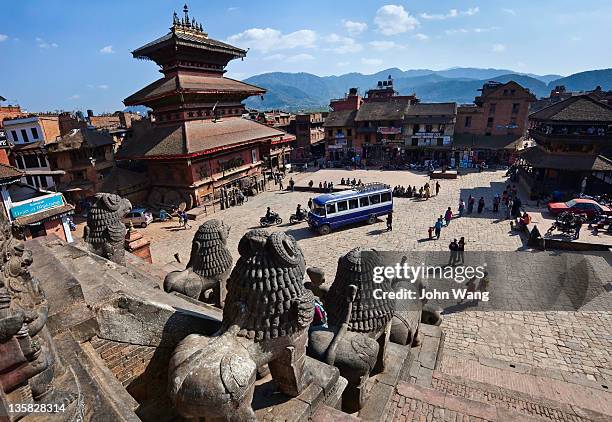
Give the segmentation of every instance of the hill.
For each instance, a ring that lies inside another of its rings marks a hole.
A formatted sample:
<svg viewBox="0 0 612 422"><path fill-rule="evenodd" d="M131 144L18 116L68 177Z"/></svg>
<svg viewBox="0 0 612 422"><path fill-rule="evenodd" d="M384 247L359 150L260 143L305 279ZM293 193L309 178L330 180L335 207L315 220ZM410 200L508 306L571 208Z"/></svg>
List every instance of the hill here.
<svg viewBox="0 0 612 422"><path fill-rule="evenodd" d="M603 90L608 90L612 89L612 69L603 69L599 70L594 70L576 73L569 76L553 80L549 82L548 87L551 89L558 85L565 85L566 89L570 91L586 91L593 90L597 85L601 86Z"/></svg>

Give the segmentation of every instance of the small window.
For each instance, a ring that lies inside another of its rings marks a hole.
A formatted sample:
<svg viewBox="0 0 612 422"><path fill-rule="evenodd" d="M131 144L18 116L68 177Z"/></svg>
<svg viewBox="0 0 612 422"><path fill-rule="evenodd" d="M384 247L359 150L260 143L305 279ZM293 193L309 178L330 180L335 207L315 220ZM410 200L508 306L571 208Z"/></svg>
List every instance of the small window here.
<svg viewBox="0 0 612 422"><path fill-rule="evenodd" d="M33 127L32 129L31 127L31 131L33 138L33 139L37 139L39 138L37 128Z"/></svg>
<svg viewBox="0 0 612 422"><path fill-rule="evenodd" d="M31 186L34 186L33 180L31 176L26 176L26 183Z"/></svg>
<svg viewBox="0 0 612 422"><path fill-rule="evenodd" d="M515 114L519 112L520 107L520 103L513 103L512 108L512 113Z"/></svg>
<svg viewBox="0 0 612 422"><path fill-rule="evenodd" d="M21 131L22 137L24 142L29 142L29 140L27 132L25 129L21 129Z"/></svg>
<svg viewBox="0 0 612 422"><path fill-rule="evenodd" d="M376 194L374 195L370 195L370 203L371 205L378 204L382 201L381 200L380 194Z"/></svg>
<svg viewBox="0 0 612 422"><path fill-rule="evenodd" d="M358 200L356 199L352 199L348 201L349 203L349 209L354 209L358 208Z"/></svg>
<svg viewBox="0 0 612 422"><path fill-rule="evenodd" d="M330 204L326 204L326 209L327 215L333 214L336 213L336 204L334 203Z"/></svg>
<svg viewBox="0 0 612 422"><path fill-rule="evenodd" d="M48 187L47 178L46 176L41 176L41 185L46 188Z"/></svg>
<svg viewBox="0 0 612 422"><path fill-rule="evenodd" d="M348 202L346 201L341 201L336 204L337 206L337 211L340 212L347 211L348 209Z"/></svg>
<svg viewBox="0 0 612 422"><path fill-rule="evenodd" d="M495 113L496 109L496 103L491 103L489 109L489 113L491 114Z"/></svg>
<svg viewBox="0 0 612 422"><path fill-rule="evenodd" d="M368 197L362 197L358 199L360 200L359 201L360 207L366 207L370 205Z"/></svg>
<svg viewBox="0 0 612 422"><path fill-rule="evenodd" d="M391 200L391 194L390 192L386 192L381 195L381 199L383 203L386 202L390 202Z"/></svg>
<svg viewBox="0 0 612 422"><path fill-rule="evenodd" d="M349 127L347 130L347 136L352 136L352 131Z"/></svg>
<svg viewBox="0 0 612 422"><path fill-rule="evenodd" d="M11 132L13 140L14 144L15 143L19 142L18 136L16 131L14 130L11 131Z"/></svg>
<svg viewBox="0 0 612 422"><path fill-rule="evenodd" d="M465 118L465 122L464 126L466 127L470 127L471 125L472 120L472 116L466 116Z"/></svg>
<svg viewBox="0 0 612 422"><path fill-rule="evenodd" d="M494 118L493 117L489 117L487 120L487 127L489 128L493 127Z"/></svg>

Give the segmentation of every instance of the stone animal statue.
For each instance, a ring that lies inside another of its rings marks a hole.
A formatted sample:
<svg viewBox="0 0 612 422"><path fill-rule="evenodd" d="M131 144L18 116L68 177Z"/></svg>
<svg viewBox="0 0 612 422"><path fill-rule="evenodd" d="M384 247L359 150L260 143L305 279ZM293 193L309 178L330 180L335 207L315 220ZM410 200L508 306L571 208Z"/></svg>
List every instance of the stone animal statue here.
<svg viewBox="0 0 612 422"><path fill-rule="evenodd" d="M325 300L325 296L329 290L329 288L325 284L326 281L324 272L321 268L315 267L309 267L306 271L310 281L305 283L306 288L312 291L315 296L324 301Z"/></svg>
<svg viewBox="0 0 612 422"><path fill-rule="evenodd" d="M2 235L0 242L1 257L0 286L0 375L0 414L4 403L24 403L31 402L38 403L69 404L77 397L74 393L54 388L54 381L58 374L63 375L65 370L57 356L52 338L46 326L49 313L48 303L37 279L31 275L29 268L33 261L32 252L24 248L23 243L12 238L10 232L3 227L0 231Z"/></svg>
<svg viewBox="0 0 612 422"><path fill-rule="evenodd" d="M343 410L350 413L356 412L363 406L366 396L365 386L369 376L384 371L386 348L389 338L394 309L394 302L386 298L376 299L373 295L375 288L387 292L391 290L390 281L386 280L379 284L374 282L374 267L382 266L381 256L376 250L356 248L339 259L335 279L325 297L325 307L328 318L328 327L318 326L311 328L309 334L308 355L338 368L342 376L348 380L348 385L344 391L342 401Z"/></svg>
<svg viewBox="0 0 612 422"><path fill-rule="evenodd" d="M226 226L218 220L212 219L202 224L194 235L190 257L185 270L171 272L164 278L164 290L168 292L177 292L203 302L207 302L222 307L225 301L226 291L226 283L232 268L232 256L226 245L231 226Z"/></svg>
<svg viewBox="0 0 612 422"><path fill-rule="evenodd" d="M305 263L302 252L293 238L281 232L270 233L261 229L248 231L240 241L238 247L240 256L227 283L227 294L221 329L211 337L194 334L188 336L178 344L171 357L169 365L169 396L182 417L243 422L257 420L251 405L254 391L257 369L267 363L273 378L282 392L290 396L298 396L310 382L304 371L306 345L308 337L307 328L313 319L314 307L314 295L303 286Z"/></svg>
<svg viewBox="0 0 612 422"><path fill-rule="evenodd" d="M95 201L89 211L87 219L87 225L84 232L84 239L88 245L88 248L94 253L120 265L125 265L125 256L124 243L126 232L125 224L122 222L122 218L129 212L132 207L130 201L114 194L104 193L99 193L95 195Z"/></svg>

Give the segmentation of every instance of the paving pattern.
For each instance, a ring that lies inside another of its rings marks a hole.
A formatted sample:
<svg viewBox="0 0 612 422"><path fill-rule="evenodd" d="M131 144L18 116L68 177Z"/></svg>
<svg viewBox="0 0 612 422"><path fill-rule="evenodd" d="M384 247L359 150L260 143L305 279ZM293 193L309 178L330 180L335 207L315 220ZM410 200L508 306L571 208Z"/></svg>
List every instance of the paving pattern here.
<svg viewBox="0 0 612 422"><path fill-rule="evenodd" d="M270 229L284 231L294 236L304 252L307 264L324 268L329 283L333 280L338 258L356 246L372 247L383 250L447 251L449 242L454 238L466 237L466 251L515 251L525 249L522 238L510 229L510 224L503 214L491 212L493 195L502 192L507 184L503 171L487 171L462 176L455 180L441 180L441 193L428 200L395 199L393 232L386 232L384 220L372 225L358 225L334 231L326 236L318 236L309 230L306 223L288 225L288 219L299 202L305 207L309 198L317 194L310 192L290 192L274 190L252 197L243 205L208 215L220 219L232 227L227 244L237 260L237 241L249 229L258 227L259 216L264 215L267 205L282 216L284 224ZM443 324L445 335L444 350L532 365L540 368L562 370L593 381L612 380L612 313L600 307L588 312L481 312L467 311L446 315ZM164 264L174 260L173 255L178 252L183 262L187 262L193 236L198 224L191 221L192 229L179 229L177 222L154 224L141 231L152 240L152 257L157 264ZM380 181L392 185L422 185L429 180L425 175L405 171L345 170L328 169L293 175L298 185L306 185L311 178L317 187L320 180L334 181L337 187L342 177L360 179L364 182ZM470 194L478 199L484 196L487 206L482 214L476 213L453 219L448 227L443 229L440 240L429 240L427 230L449 206L456 212L459 198L466 200ZM612 280L609 261L600 271ZM609 293L601 299L608 307L612 302ZM537 260L538 252L523 251L532 256Z"/></svg>

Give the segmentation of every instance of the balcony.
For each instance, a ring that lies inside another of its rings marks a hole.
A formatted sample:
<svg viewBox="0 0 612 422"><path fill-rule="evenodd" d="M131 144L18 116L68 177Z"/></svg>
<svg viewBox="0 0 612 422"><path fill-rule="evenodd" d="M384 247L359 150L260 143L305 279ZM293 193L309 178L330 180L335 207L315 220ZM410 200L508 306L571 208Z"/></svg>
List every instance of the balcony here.
<svg viewBox="0 0 612 422"><path fill-rule="evenodd" d="M574 142L587 143L608 143L612 138L612 132L605 131L603 132L589 134L585 132L575 133L567 133L551 131L548 131L543 128L534 128L529 130L530 136L536 141L552 142L556 141L561 142L569 142L576 143Z"/></svg>

